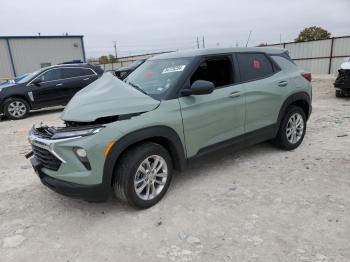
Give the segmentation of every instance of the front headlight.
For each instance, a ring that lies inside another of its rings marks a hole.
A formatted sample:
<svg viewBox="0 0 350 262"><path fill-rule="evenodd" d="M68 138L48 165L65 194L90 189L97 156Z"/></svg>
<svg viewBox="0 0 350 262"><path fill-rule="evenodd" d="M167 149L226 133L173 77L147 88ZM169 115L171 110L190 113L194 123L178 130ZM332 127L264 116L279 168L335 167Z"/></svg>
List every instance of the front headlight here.
<svg viewBox="0 0 350 262"><path fill-rule="evenodd" d="M70 128L59 130L50 138L53 139L63 139L67 138L78 137L87 136L95 134L99 132L105 127L101 126L98 126L100 127L95 127L77 128Z"/></svg>

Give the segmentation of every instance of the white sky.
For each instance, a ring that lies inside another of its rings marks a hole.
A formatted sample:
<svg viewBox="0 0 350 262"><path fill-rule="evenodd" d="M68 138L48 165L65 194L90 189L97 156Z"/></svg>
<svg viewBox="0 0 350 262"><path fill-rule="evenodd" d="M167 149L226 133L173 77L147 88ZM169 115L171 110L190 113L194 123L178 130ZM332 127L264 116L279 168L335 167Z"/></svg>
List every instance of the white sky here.
<svg viewBox="0 0 350 262"><path fill-rule="evenodd" d="M88 57L114 53L112 40L117 40L118 55L122 56L133 54L169 50L196 48L196 37L204 35L206 40L206 47L225 46L245 45L250 30L253 30L249 46L264 43L278 43L282 33L282 41L292 41L304 27L315 25L320 26L331 32L333 36L350 35L350 0L210 0L99 0L61 0L57 1L47 0L0 0L0 35L35 35L39 32L43 35L60 35L64 33L84 35L86 52Z"/></svg>

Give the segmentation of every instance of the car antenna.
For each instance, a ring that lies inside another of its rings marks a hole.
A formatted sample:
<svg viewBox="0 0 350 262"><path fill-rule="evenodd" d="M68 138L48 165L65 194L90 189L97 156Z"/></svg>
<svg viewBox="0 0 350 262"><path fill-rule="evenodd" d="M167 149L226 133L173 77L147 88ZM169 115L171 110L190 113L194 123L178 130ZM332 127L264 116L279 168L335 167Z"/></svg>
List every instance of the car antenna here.
<svg viewBox="0 0 350 262"><path fill-rule="evenodd" d="M246 44L245 48L246 47L247 47L250 40L251 34L252 34L252 30L250 30L249 34Z"/></svg>

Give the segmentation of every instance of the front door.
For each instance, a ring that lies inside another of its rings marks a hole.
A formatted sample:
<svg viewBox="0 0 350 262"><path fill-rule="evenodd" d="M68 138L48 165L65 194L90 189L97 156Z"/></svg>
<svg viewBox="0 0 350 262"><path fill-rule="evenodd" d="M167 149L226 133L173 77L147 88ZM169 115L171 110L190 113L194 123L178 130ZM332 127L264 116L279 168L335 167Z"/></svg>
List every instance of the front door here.
<svg viewBox="0 0 350 262"><path fill-rule="evenodd" d="M64 100L64 96L63 89L65 84L62 75L62 70L59 68L53 68L55 69L50 69L41 74L38 78L41 81L36 84L30 84L32 95L33 93L33 104L35 108L62 105Z"/></svg>
<svg viewBox="0 0 350 262"><path fill-rule="evenodd" d="M225 141L243 134L244 130L245 106L242 85L235 85L235 74L232 62L232 57L223 55L214 57L204 58L196 70L188 81L185 88L189 88L192 83L197 80L204 80L213 82L215 86L214 92L210 94L185 96L179 98L183 120L184 132L186 143L187 157L191 157L198 153L200 150L212 145Z"/></svg>

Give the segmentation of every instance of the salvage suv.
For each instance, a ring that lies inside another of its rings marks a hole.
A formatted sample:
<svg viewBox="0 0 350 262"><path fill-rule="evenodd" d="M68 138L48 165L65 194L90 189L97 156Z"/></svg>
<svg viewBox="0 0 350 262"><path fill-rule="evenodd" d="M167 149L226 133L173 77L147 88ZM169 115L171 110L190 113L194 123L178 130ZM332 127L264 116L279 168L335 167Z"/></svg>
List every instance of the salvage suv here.
<svg viewBox="0 0 350 262"><path fill-rule="evenodd" d="M29 134L29 140L33 150L27 155L43 184L59 193L92 201L103 201L108 198L109 192L113 189L117 197L139 208L147 208L158 202L166 193L172 178L173 170L183 170L191 159L223 147L239 148L272 139L278 147L287 150L295 149L302 143L306 130L306 124L311 112L311 74L300 71L291 59L285 49L251 48L238 48L234 49L208 49L177 52L159 55L147 61L123 81L106 72L102 77L77 93L65 108L61 117L65 124L61 127L40 126L32 128Z"/></svg>

